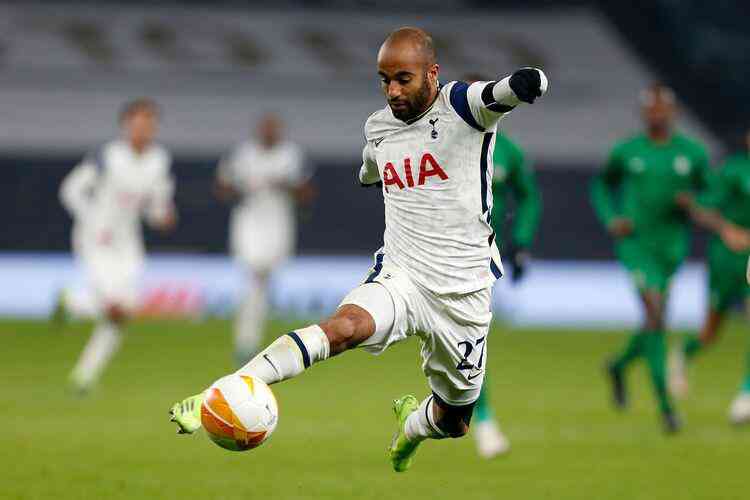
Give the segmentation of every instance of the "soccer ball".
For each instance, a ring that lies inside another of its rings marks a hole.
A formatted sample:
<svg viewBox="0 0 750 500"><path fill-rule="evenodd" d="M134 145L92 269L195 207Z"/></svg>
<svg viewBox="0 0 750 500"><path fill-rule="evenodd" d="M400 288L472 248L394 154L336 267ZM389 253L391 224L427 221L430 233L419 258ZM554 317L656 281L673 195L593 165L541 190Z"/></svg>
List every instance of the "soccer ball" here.
<svg viewBox="0 0 750 500"><path fill-rule="evenodd" d="M203 427L212 441L222 448L234 451L245 451L258 447L269 438L277 425L278 417L278 409L276 399L268 385L256 378L246 375L231 374L218 380L207 390L201 409L201 419Z"/></svg>

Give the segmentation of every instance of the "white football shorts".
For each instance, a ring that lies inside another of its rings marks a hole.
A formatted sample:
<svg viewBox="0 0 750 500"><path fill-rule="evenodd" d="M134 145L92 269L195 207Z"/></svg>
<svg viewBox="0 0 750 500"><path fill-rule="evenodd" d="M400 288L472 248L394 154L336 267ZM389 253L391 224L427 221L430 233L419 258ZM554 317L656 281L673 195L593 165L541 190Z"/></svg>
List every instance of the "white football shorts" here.
<svg viewBox="0 0 750 500"><path fill-rule="evenodd" d="M433 392L449 405L462 406L475 402L478 398L483 382L487 357L487 339L491 318L491 287L464 294L437 295L416 284L403 269L388 261L381 251L376 254L376 262L365 281L342 300L341 305L350 304L356 305L368 311L375 321L376 329L375 334L359 346L374 354L380 354L390 345L416 334L421 340L422 368Z"/></svg>
<svg viewBox="0 0 750 500"><path fill-rule="evenodd" d="M295 242L295 227L293 221L282 214L270 214L244 207L238 207L232 213L230 223L230 248L233 255L242 264L257 272L269 272L289 258L294 250Z"/></svg>
<svg viewBox="0 0 750 500"><path fill-rule="evenodd" d="M138 305L138 284L144 264L144 255L137 243L104 244L92 238L74 237L74 251L85 273L89 285L93 291L97 309L101 310L111 305L117 305L124 308L130 312L134 312Z"/></svg>

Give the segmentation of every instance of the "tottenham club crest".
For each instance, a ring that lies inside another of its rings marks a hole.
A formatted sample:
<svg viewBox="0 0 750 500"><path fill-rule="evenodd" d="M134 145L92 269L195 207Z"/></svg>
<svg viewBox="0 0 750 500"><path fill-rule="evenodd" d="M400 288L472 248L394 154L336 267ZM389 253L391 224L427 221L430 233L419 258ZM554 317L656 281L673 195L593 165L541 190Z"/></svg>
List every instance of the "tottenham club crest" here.
<svg viewBox="0 0 750 500"><path fill-rule="evenodd" d="M432 140L437 140L438 138L438 132L436 129L436 125L439 119L440 118L433 118L435 119L430 119L429 122L432 127L432 129L430 133L430 136Z"/></svg>

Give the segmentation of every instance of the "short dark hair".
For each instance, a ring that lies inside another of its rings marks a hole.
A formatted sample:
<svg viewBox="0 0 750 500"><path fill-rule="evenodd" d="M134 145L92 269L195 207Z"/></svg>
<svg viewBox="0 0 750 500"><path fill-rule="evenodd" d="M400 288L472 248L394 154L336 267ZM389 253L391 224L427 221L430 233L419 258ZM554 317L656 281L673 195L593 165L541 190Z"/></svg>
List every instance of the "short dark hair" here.
<svg viewBox="0 0 750 500"><path fill-rule="evenodd" d="M122 123L135 113L142 111L149 111L159 116L161 109L154 99L147 97L140 97L125 102L121 107L118 118L120 123Z"/></svg>
<svg viewBox="0 0 750 500"><path fill-rule="evenodd" d="M384 42L384 44L404 42L408 40L413 43L421 51L425 58L427 64L431 65L436 63L436 52L433 40L430 34L419 28L408 26L404 26L390 33Z"/></svg>

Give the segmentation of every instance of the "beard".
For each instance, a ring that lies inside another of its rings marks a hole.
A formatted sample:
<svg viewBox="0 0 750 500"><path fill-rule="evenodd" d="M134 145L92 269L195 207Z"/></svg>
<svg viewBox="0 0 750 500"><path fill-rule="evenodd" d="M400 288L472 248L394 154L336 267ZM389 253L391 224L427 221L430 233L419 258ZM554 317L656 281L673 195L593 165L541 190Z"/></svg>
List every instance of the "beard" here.
<svg viewBox="0 0 750 500"><path fill-rule="evenodd" d="M407 122L421 115L427 108L430 103L430 98L431 90L428 77L425 75L422 86L411 96L404 100L396 101L400 104L405 104L395 109L390 101L389 103L393 114L397 119Z"/></svg>

